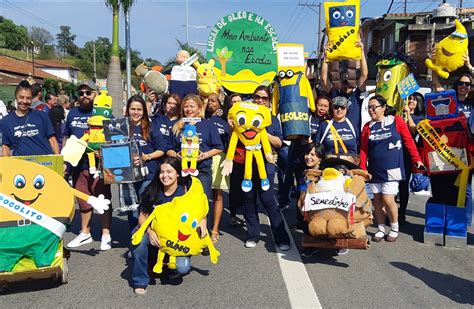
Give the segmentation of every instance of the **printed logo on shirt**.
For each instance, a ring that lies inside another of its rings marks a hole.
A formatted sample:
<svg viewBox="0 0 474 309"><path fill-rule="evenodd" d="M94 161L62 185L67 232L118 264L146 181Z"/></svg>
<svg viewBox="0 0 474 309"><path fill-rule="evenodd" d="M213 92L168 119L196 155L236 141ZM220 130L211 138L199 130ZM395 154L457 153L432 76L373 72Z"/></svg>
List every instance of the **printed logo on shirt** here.
<svg viewBox="0 0 474 309"><path fill-rule="evenodd" d="M25 124L27 125L23 125L14 127L14 136L17 137L32 137L38 135L39 135L39 131L36 127L35 125L31 124Z"/></svg>
<svg viewBox="0 0 474 309"><path fill-rule="evenodd" d="M390 138L392 135L392 133L389 127L383 127L373 131L369 136L369 140L374 141L384 140Z"/></svg>
<svg viewBox="0 0 474 309"><path fill-rule="evenodd" d="M337 130L337 131L341 137L343 141L351 140L355 138L351 130L347 128L341 128ZM333 141L334 139L332 135L333 134L328 134L327 138L328 140Z"/></svg>
<svg viewBox="0 0 474 309"><path fill-rule="evenodd" d="M165 124L161 124L160 127L160 129L159 129L162 134L166 136L170 136L170 131L168 127L169 126L163 125Z"/></svg>
<svg viewBox="0 0 474 309"><path fill-rule="evenodd" d="M88 127L87 121L88 117L74 117L71 123L71 127L73 127L83 129L87 129Z"/></svg>

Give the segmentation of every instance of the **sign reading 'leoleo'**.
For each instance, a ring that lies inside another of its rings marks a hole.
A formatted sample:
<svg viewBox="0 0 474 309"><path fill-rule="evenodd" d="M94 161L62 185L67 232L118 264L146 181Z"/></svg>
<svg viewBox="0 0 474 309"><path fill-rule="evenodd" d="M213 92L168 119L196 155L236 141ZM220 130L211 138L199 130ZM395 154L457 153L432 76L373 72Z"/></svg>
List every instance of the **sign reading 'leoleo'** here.
<svg viewBox="0 0 474 309"><path fill-rule="evenodd" d="M276 31L265 19L254 13L242 11L230 14L219 20L212 29L208 39L207 48L207 60L215 59L216 63L215 68L216 75L221 79L223 85L228 89L235 92L246 93L252 93L257 86L263 84L269 85L274 78L277 69L276 52L276 45L278 42Z"/></svg>

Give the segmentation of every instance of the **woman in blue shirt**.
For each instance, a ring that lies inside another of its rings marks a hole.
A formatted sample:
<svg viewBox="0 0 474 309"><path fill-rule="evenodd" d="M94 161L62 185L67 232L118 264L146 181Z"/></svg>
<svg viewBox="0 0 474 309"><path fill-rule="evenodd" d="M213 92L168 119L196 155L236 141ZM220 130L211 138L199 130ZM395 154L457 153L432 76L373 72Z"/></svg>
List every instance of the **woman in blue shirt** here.
<svg viewBox="0 0 474 309"><path fill-rule="evenodd" d="M204 114L204 105L201 99L196 94L189 94L183 99L181 112L182 118L174 125L172 129L171 145L168 145L167 155L174 157L181 157L181 142L185 123L183 118L195 118L189 123L195 125L197 134L199 138L199 154L197 158L197 168L199 172L197 177L201 182L209 201L212 200L212 175L211 171L212 157L222 152L224 148L217 129L211 121L203 118Z"/></svg>
<svg viewBox="0 0 474 309"><path fill-rule="evenodd" d="M335 97L332 101L332 111L333 117L332 119L321 123L318 131L315 137L315 142L323 145L326 151L326 155L347 156L356 156L358 153L358 137L359 133L357 129L346 116L349 102L345 97Z"/></svg>
<svg viewBox="0 0 474 309"><path fill-rule="evenodd" d="M17 104L16 110L6 116L2 120L2 150L3 156L17 156L38 155L59 154L59 147L55 136L55 132L47 113L41 112L30 108L32 103L32 89L27 81L23 81L15 88L15 96Z"/></svg>
<svg viewBox="0 0 474 309"><path fill-rule="evenodd" d="M146 107L146 103L140 95L134 95L128 100L125 113L125 117L130 117L133 135L133 139L137 142L139 152L142 162L144 162L144 167L148 170L148 174L145 176L145 180L134 183L134 188L137 193L142 193L146 187L154 177L156 173L159 159L163 156L166 150L166 143L161 133L150 121ZM130 229L133 229L137 224L138 211L132 211L128 213ZM124 197L126 204L132 204L129 188L125 184L124 189ZM140 157L135 158L135 164L139 164Z"/></svg>
<svg viewBox="0 0 474 309"><path fill-rule="evenodd" d="M139 210L140 210L138 221L140 225L144 223L146 219L153 211L156 206L172 201L176 197L184 195L191 185L191 177L181 177L181 163L179 159L175 158L167 157L160 164L158 172L143 194ZM145 294L150 279L148 272L148 262L149 244L159 249L159 236L152 229L148 228L139 245L132 249L132 254L134 261L132 272L132 286L136 294ZM187 274L190 270L191 264L189 257L177 257L176 261L178 274L183 275ZM201 237L205 237L207 232L207 223L205 217L199 224L201 233Z"/></svg>

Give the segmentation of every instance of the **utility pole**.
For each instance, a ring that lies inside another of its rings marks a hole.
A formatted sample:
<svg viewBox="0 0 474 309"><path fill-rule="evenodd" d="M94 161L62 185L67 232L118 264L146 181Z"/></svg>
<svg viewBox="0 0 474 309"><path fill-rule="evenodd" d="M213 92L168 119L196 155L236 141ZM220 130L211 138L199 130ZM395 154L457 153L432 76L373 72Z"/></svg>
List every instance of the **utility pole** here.
<svg viewBox="0 0 474 309"><path fill-rule="evenodd" d="M404 12L406 15L407 11L407 0L404 0Z"/></svg>
<svg viewBox="0 0 474 309"><path fill-rule="evenodd" d="M35 49L34 43L35 42L31 41L32 47L32 77L35 78L35 57L34 59Z"/></svg>
<svg viewBox="0 0 474 309"><path fill-rule="evenodd" d="M299 3L298 6L303 6L307 7L319 15L318 28L318 53L317 51L318 57L321 52L321 38L322 18L322 3L315 4L314 1L312 4L308 4L307 2L305 3ZM318 10L313 9L317 6Z"/></svg>
<svg viewBox="0 0 474 309"><path fill-rule="evenodd" d="M185 0L185 4L186 18L186 43L189 44L189 11L188 0Z"/></svg>
<svg viewBox="0 0 474 309"><path fill-rule="evenodd" d="M96 65L96 45L94 42L93 47L93 80L95 84L97 82Z"/></svg>
<svg viewBox="0 0 474 309"><path fill-rule="evenodd" d="M125 13L125 28L126 52L126 68L127 88L127 101L131 96L131 59L130 28L130 7Z"/></svg>

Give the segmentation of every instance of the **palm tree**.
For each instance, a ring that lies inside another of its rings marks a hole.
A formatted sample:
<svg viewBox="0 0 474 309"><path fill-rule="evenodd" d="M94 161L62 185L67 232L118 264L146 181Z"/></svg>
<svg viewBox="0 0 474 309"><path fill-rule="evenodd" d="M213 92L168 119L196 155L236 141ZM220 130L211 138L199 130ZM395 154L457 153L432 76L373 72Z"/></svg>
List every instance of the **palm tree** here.
<svg viewBox="0 0 474 309"><path fill-rule="evenodd" d="M121 6L124 12L128 12L136 0L105 0L105 5L112 10L113 22L112 44L107 79L107 86L109 93L113 99L113 113L115 117L121 117L123 114L123 90L122 77L120 65L119 31L119 18L120 8Z"/></svg>

